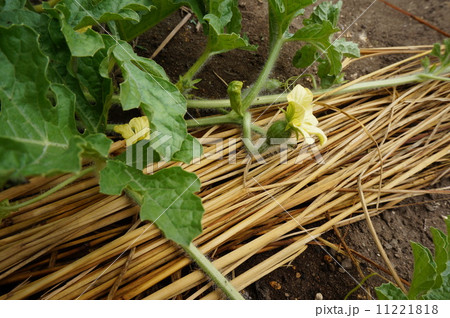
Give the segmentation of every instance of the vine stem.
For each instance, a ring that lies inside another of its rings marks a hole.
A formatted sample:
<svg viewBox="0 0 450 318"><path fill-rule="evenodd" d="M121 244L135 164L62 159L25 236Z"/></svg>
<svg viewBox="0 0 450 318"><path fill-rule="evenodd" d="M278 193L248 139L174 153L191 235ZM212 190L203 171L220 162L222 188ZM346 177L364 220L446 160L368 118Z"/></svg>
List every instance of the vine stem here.
<svg viewBox="0 0 450 318"><path fill-rule="evenodd" d="M333 95L337 95L355 92L357 91L381 88L390 87L429 80L444 80L448 81L449 79L445 77L420 72L415 74L389 79L371 81L359 83L349 86L334 93ZM220 99L216 100L187 100L187 108L196 108L200 109L204 108L209 109L230 107L230 103L228 99ZM282 103L287 101L287 93L282 94L277 94L261 96L256 97L251 104L254 106L275 103L273 102L278 102ZM313 95L316 96L329 92L336 89L336 86L330 89L318 90L313 91ZM447 67L443 73L447 73L450 72L450 68Z"/></svg>
<svg viewBox="0 0 450 318"><path fill-rule="evenodd" d="M207 259L205 255L191 242L189 245L177 243L199 266L215 283L226 295L229 299L236 300L245 300L242 296L219 270L215 268L211 261ZM142 207L143 199L142 195L130 189L125 189L125 193Z"/></svg>
<svg viewBox="0 0 450 318"><path fill-rule="evenodd" d="M204 52L202 54L196 61L189 69L179 80L175 85L182 91L185 90L183 91L189 90L189 87L183 87L184 83L188 82L189 83L191 82L193 78L201 68L205 65L207 61L212 55L209 49L210 48L206 48Z"/></svg>
<svg viewBox="0 0 450 318"><path fill-rule="evenodd" d="M194 244L190 243L189 245L180 245L186 252L200 267L214 282L226 295L229 299L236 300L245 300L242 296L228 280L214 266Z"/></svg>
<svg viewBox="0 0 450 318"><path fill-rule="evenodd" d="M257 153L257 148L253 145L251 135L251 115L247 110L244 114L242 125L243 136L242 140L247 148L250 152L251 153Z"/></svg>
<svg viewBox="0 0 450 318"><path fill-rule="evenodd" d="M79 172L73 176L60 183L46 192L32 199L16 204L9 206L0 207L0 211L3 212L10 212L34 203L43 199L63 188L74 181L83 176L96 170L97 169L93 166L91 167L86 169Z"/></svg>
<svg viewBox="0 0 450 318"><path fill-rule="evenodd" d="M265 84L269 76L271 71L275 64L277 60L282 47L285 41L285 37L278 38L270 52L267 60L262 71L259 76L256 82L252 86L248 94L244 98L242 102L242 110L244 111L250 107L255 99L258 95Z"/></svg>

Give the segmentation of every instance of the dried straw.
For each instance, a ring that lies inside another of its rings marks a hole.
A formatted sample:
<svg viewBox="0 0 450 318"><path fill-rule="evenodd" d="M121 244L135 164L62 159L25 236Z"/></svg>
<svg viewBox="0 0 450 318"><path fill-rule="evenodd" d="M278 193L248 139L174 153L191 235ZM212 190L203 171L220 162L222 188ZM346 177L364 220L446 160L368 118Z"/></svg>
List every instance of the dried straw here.
<svg viewBox="0 0 450 318"><path fill-rule="evenodd" d="M448 172L450 144L450 84L432 81L410 86L333 96L322 96L316 111L323 129L329 137L328 144L316 149L303 149L301 143L294 149L282 149L266 155L264 165L248 158L239 139L240 131L232 126L214 126L193 131L194 136L222 141L205 145L204 154L200 161L190 164L168 164L150 167L153 171L167 166L178 165L197 174L202 182L201 197L206 210L203 220L204 231L195 241L199 248L213 259L216 267L227 275L256 253L276 248L280 249L269 258L234 278L231 283L240 290L295 258L324 233L336 227L363 220L365 212L372 216L394 207L404 198L425 193L449 193L449 189L423 190ZM45 299L197 299L222 299L220 291L215 291L202 272L195 269L177 246L167 241L155 226L135 221L140 208L125 196L106 196L99 193L97 176L88 175L83 179L70 185L43 200L19 210L3 221L0 231L0 285L4 293L0 299L40 298ZM383 54L410 53L414 56L368 75L358 80L387 78L393 74L407 74L419 68L418 61L430 47L367 49L365 57ZM33 177L28 184L17 186L0 193L0 198L20 202L34 197L71 176L66 175L49 178ZM281 116L277 105L252 109L254 118L259 118L257 124L264 125ZM116 155L125 149L121 140L113 145L111 152ZM395 268L388 271L396 277ZM359 196L364 195L364 205Z"/></svg>

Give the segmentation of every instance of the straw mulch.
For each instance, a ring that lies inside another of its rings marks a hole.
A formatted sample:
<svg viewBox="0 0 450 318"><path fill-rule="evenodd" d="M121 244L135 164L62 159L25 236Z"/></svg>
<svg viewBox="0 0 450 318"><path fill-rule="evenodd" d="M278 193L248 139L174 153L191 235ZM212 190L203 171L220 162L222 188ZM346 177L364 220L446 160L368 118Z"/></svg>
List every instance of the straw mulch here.
<svg viewBox="0 0 450 318"><path fill-rule="evenodd" d="M231 283L240 290L298 256L313 241L332 228L359 221L391 208L407 197L424 193L418 189L425 189L446 175L450 168L450 83L430 81L415 85L340 95L320 97L316 114L330 141L323 147L304 150L300 142L296 149L279 150L288 162L280 162L280 154L269 153L263 163L249 160L239 138L240 130L232 126L216 126L194 131L196 138L210 138L200 162L182 166L198 175L202 182L201 196L206 212L203 219L204 230L194 243L213 260L216 267L227 275L256 253L276 247L282 247L269 258L234 278ZM1 299L172 299L215 299L223 297L177 246L163 238L157 227L138 220L139 207L125 196L107 196L100 194L96 176L88 175L41 201L21 209L3 221L0 231L0 287L3 292ZM420 67L420 58L426 54L428 47L365 50L365 57L382 54L411 53L412 57L357 80L381 79L417 71ZM70 177L65 175L48 178L34 177L27 183L0 192L0 201L7 199L19 202L40 194ZM253 115L259 125L265 125L276 118L281 118L280 105L254 108ZM124 150L124 142L118 141L111 148L112 155ZM210 142L214 139L223 141L219 143Z"/></svg>

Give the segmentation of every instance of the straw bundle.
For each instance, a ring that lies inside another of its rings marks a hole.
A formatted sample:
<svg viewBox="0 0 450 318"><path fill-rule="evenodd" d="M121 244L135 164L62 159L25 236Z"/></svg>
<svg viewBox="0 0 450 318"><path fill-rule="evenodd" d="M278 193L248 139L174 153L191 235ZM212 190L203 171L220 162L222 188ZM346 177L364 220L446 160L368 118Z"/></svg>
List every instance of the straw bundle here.
<svg viewBox="0 0 450 318"><path fill-rule="evenodd" d="M330 141L322 148L304 149L300 143L296 149L282 149L266 155L264 163L249 159L239 139L240 131L232 126L216 126L193 131L195 137L208 139L202 160L182 167L197 174L202 182L201 196L206 212L203 219L204 232L193 242L214 260L215 266L227 275L253 255L276 246L283 248L269 258L233 279L232 284L240 290L296 257L306 249L307 244L333 228L364 219L363 209L372 216L394 206L406 197L421 194L420 190L442 178L449 170L450 132L450 83L431 81L412 86L341 95L336 97L321 96L316 114ZM174 298L193 299L217 299L223 296L213 289L204 274L196 269L178 247L164 239L156 227L138 220L139 207L125 196L106 196L99 193L97 177L91 174L40 201L15 212L3 222L0 231L0 287L4 292L0 299L40 298L45 299L166 299ZM366 56L399 53L420 53L410 58L368 75L358 81L368 78L380 79L417 70L420 66L419 59L428 48L416 47L411 49L369 50ZM48 178L32 178L29 183L11 188L0 193L0 200L20 201L34 197L67 179L67 175ZM260 126L282 117L278 105L253 109L253 116ZM124 150L124 142L118 141L110 151L115 154ZM155 165L153 171L162 168ZM329 111L338 108L342 111Z"/></svg>

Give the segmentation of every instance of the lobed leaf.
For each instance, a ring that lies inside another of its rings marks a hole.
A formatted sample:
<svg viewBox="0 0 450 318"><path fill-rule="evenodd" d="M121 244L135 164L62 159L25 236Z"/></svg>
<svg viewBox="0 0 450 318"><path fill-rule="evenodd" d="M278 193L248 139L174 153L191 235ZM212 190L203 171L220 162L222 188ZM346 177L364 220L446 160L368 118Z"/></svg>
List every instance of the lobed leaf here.
<svg viewBox="0 0 450 318"><path fill-rule="evenodd" d="M0 62L4 75L0 80L0 98L2 107L0 115L0 172L5 175L0 177L3 182L8 178L17 179L32 175L45 175L64 172L77 172L81 167L81 156L86 149L91 155L105 156L109 148L111 141L103 135L94 137L84 138L77 132L75 121L75 95L65 86L58 84L51 84L46 77L49 60L42 52L39 46L37 33L29 27L24 25L14 25L9 28L0 27ZM54 97L54 106L47 97L50 92Z"/></svg>
<svg viewBox="0 0 450 318"><path fill-rule="evenodd" d="M321 24L326 21L330 22L335 29L339 20L339 16L342 6L342 1L338 1L335 5L331 2L323 2L316 7L309 18L303 20L303 25L317 24Z"/></svg>
<svg viewBox="0 0 450 318"><path fill-rule="evenodd" d="M238 6L238 0L209 0L208 13L202 18L208 22L208 42L207 47L210 51L211 54L216 54L239 48L249 50L256 50L255 46L250 45L247 39L240 36L241 24L241 15Z"/></svg>
<svg viewBox="0 0 450 318"><path fill-rule="evenodd" d="M154 222L167 238L179 244L189 245L192 240L201 233L202 229L201 224L202 215L204 211L200 198L193 193L200 190L200 181L196 175L185 171L179 167L172 167L161 170L152 175L144 175L141 171L126 165L120 161L109 160L106 166L100 173L100 188L102 193L113 195L119 195L125 188L139 194L142 198L140 216L142 220L148 220Z"/></svg>
<svg viewBox="0 0 450 318"><path fill-rule="evenodd" d="M140 107L149 119L151 131L151 145L160 155L163 159L168 160L180 149L187 135L186 123L183 117L186 112L186 101L178 89L165 77L157 76L161 74L149 71L149 67L155 62L142 63L142 58L138 58L130 52L131 49L128 43L121 41L118 44L110 48L110 55L116 62L121 69L124 80L120 85L120 95L122 106L124 110ZM102 64L109 64L106 61Z"/></svg>
<svg viewBox="0 0 450 318"><path fill-rule="evenodd" d="M414 256L414 268L413 277L410 288L408 294L408 299L418 299L429 290L433 287L436 277L436 265L429 250L423 246L415 242L411 242L411 244Z"/></svg>
<svg viewBox="0 0 450 318"><path fill-rule="evenodd" d="M294 18L304 13L304 8L316 2L316 0L268 0L269 8L269 26L270 42L272 46L277 39L285 35L288 31L289 26Z"/></svg>
<svg viewBox="0 0 450 318"><path fill-rule="evenodd" d="M120 20L116 21L117 28L121 39L129 42L146 31L156 25L165 18L177 10L181 6L180 1L172 0L152 0L150 8L148 6L149 11L139 11L139 23L129 20Z"/></svg>

